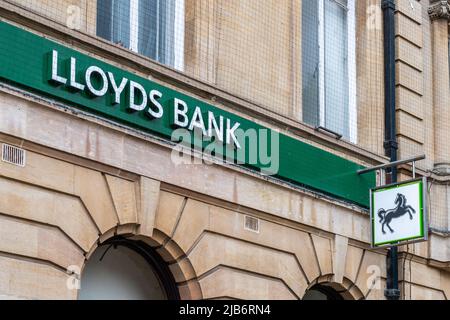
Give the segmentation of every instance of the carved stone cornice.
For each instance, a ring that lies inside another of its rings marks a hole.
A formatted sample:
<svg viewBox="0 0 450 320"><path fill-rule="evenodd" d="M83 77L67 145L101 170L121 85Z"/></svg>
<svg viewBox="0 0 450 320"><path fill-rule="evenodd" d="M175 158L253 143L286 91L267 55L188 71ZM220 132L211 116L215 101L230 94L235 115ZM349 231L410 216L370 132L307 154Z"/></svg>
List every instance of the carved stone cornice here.
<svg viewBox="0 0 450 320"><path fill-rule="evenodd" d="M450 20L450 5L448 0L431 0L430 2L430 6L428 10L428 13L430 17L431 21L442 19Z"/></svg>

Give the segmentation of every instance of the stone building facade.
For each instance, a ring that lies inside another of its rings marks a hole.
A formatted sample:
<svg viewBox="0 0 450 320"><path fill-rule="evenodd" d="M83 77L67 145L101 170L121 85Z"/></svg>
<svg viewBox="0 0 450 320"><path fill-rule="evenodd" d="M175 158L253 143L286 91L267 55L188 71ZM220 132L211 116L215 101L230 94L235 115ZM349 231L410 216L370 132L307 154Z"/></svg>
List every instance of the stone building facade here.
<svg viewBox="0 0 450 320"><path fill-rule="evenodd" d="M368 167L388 162L384 152L384 60L381 0L332 0L353 15L346 26L350 29L346 60L355 62L348 72L350 79L348 105L354 104L356 112L349 111L349 135L340 139L305 122L305 79L302 62L305 58L305 9L301 0L187 0L174 2L174 19L182 19L182 28L174 27L173 39L183 42L181 51L161 44L166 51L174 50L171 58L149 57L133 49L132 39L129 48L101 37L99 15L105 1L69 0L0 0L0 30L12 30L29 38L30 47L18 37L2 43L0 74L0 139L4 158L9 146L24 156L20 164L0 160L0 297L7 299L77 299L105 293L96 271L100 260L117 250L117 259L144 259L154 279L145 290L149 298L214 299L300 299L304 298L385 299L387 249L372 249L370 245L370 224L367 204L339 195L339 188L329 191L332 181L291 181L287 177L268 176L244 166L221 162L194 164L175 164L172 157L174 145L170 140L88 110L71 98L75 93L67 90L59 96L38 85L32 88L13 78L33 81L23 57L39 50L33 43L53 44L80 54L78 61L94 59L209 105L285 135L295 146L300 143L355 166ZM402 299L450 299L450 167L450 108L449 33L450 5L448 1L396 0L396 80L397 134L400 160L425 153L427 159L417 164L417 174L428 177L430 235L427 241L399 247L399 279ZM398 178L405 180L412 178L412 168L402 165ZM23 66L3 64L5 60L25 62ZM280 148L280 158L292 151ZM25 43L18 51L13 51L16 43ZM363 191L369 197L369 187Z"/></svg>

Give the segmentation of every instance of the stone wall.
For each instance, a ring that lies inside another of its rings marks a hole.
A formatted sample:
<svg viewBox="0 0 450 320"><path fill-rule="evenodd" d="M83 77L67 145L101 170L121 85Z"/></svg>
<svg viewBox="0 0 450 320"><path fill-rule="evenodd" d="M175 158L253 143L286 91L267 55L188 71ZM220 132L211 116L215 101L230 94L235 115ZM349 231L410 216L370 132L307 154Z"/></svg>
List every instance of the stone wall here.
<svg viewBox="0 0 450 320"><path fill-rule="evenodd" d="M171 159L168 147L145 141L86 119L4 92L1 96L1 142L21 146L27 150L27 162L24 168L0 162L0 188L4 201L0 202L1 236L0 247L2 266L0 294L7 298L57 298L76 299L77 291L66 288L71 276L65 272L68 267L76 265L81 272L85 261L99 244L116 235L122 235L145 241L155 247L168 264L178 284L182 298L299 299L307 289L317 283L324 283L345 292L347 298L384 299L385 250L372 251L368 246L369 222L366 215L329 202L273 185L257 177L252 177L221 166L200 165L196 168L166 168ZM429 267L421 260L412 264L413 268L406 285L412 298L448 298L447 272ZM260 232L256 233L244 230L244 215L260 218ZM436 275L431 283L419 274L428 270ZM372 288L373 273L381 275L379 286ZM44 120L48 123L47 130L37 130ZM30 272L35 276L23 276Z"/></svg>
<svg viewBox="0 0 450 320"><path fill-rule="evenodd" d="M66 269L81 270L85 262L98 245L115 235L122 235L145 241L156 248L157 252L165 259L174 275L183 298L189 299L226 297L244 299L297 299L302 297L306 289L318 282L330 282L349 290L349 296L358 299L365 297L382 297L381 293L367 287L367 278L371 275L365 266L373 264L383 266L384 256L370 251L360 242L326 232L316 230L273 215L273 210L260 212L243 207L236 210L235 204L167 185L143 176L107 173L83 166L83 160L74 158L70 162L54 158L52 152L46 154L47 148L27 152L27 162L24 168L0 162L0 191L4 200L0 204L0 235L1 279L0 294L7 298L26 298L75 299L78 293L66 286L71 281ZM244 229L244 215L251 215L260 219L260 230L257 234ZM2 136L2 141L12 142L8 137Z"/></svg>
<svg viewBox="0 0 450 320"><path fill-rule="evenodd" d="M224 165L175 166L170 160L170 146L152 137L73 110L67 106L2 85L0 95L0 142L19 146L27 150L27 163L23 169L0 161L0 298L54 298L75 299L78 293L66 286L72 278L66 271L69 266L82 267L96 247L116 234L143 240L154 246L169 265L178 283L183 298L249 298L298 299L315 283L324 283L345 292L347 298L384 299L385 250L370 250L369 218L365 211L305 190L296 189L237 168ZM146 76L165 74L156 80L201 99L213 102L220 94L228 96L215 104L271 127L362 164L376 164L383 161L383 85L382 32L378 26L380 0L357 0L357 57L359 126L360 148L332 139L296 124L286 128L276 115L281 115L297 121L301 116L300 73L294 62L300 51L296 23L300 23L301 9L297 1L289 1L270 23L248 23L246 11L255 3L234 1L232 7L225 7L223 1L201 0L186 0L186 72L195 78L183 77L164 67L156 67L146 74L148 65L145 59L94 38L86 38L84 34L95 34L92 1L76 2L87 12L80 33L64 29L65 7L77 1L59 2L62 6L50 6L51 1L28 1L20 1L20 6L39 12L39 17L23 12L19 19L10 13L7 19L27 21L27 28L38 27L41 34L66 33L57 40ZM427 11L428 1L398 0L397 15L397 96L398 134L401 158L426 152L428 159L419 165L421 175L434 166L436 159L449 156L445 150L445 127L436 128L436 101L445 111L445 101L436 100L438 80L449 75L440 72L431 56L437 45ZM447 235L433 233L429 242L401 247L400 277L403 297L407 299L450 299L450 243ZM431 214L443 215L442 224L449 228L446 179L441 177L439 186L431 188ZM277 30L285 35L276 44L276 50L262 53L258 50L265 33L274 28L277 20L292 22L291 29L285 24ZM260 218L260 233L253 233L244 229L244 215ZM263 121L248 114L250 109L276 111ZM259 82L258 91L248 92L238 82ZM371 289L374 272L382 278L379 286ZM271 20L266 11L253 8L264 21ZM241 43L236 40L243 29L249 42ZM248 49L246 55L233 60L236 51ZM409 168L405 169L400 179L410 178ZM0 1L4 7L18 1ZM277 102L269 93L274 91L279 94ZM206 88L198 79L214 85ZM217 18L222 16L223 24L217 25ZM275 60L277 64L270 68L266 66ZM245 105L247 99L255 101Z"/></svg>

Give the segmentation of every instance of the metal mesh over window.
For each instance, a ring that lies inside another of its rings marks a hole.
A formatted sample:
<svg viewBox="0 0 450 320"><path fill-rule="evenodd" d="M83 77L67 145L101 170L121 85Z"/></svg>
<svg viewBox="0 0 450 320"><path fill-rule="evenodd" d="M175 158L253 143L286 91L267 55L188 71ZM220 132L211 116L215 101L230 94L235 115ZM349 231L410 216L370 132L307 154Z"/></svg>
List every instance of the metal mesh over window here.
<svg viewBox="0 0 450 320"><path fill-rule="evenodd" d="M7 0L65 26L106 40L113 44L212 84L232 94L292 120L317 128L325 128L343 139L360 145L379 154L383 154L383 79L381 7L379 0L152 0Z"/></svg>
<svg viewBox="0 0 450 320"><path fill-rule="evenodd" d="M128 49L164 64L178 69L183 70L183 61L184 49L183 36L180 37L180 29L184 24L184 1L168 0L97 0L96 25L96 35Z"/></svg>
<svg viewBox="0 0 450 320"><path fill-rule="evenodd" d="M448 185L436 183L437 182L429 182L429 189L430 191L428 195L429 199L430 220L429 223L430 227L435 231L448 234L450 233L450 214L449 210L450 204L450 189Z"/></svg>

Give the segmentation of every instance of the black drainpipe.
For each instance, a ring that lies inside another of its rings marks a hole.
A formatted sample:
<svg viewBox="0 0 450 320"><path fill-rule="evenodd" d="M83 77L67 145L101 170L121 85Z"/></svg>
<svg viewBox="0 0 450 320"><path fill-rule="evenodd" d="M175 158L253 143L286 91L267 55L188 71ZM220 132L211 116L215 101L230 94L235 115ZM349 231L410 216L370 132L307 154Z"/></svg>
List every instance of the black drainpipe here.
<svg viewBox="0 0 450 320"><path fill-rule="evenodd" d="M396 101L395 92L396 88L395 71L395 0L383 0L382 2L384 33L384 53L385 75L385 136L384 147L386 155L390 157L391 162L397 161L397 155L398 145L396 137ZM386 261L387 265L387 278L385 295L388 300L399 300L400 296L400 292L398 284L398 250L396 246L392 246L389 250ZM386 179L386 183L393 183L397 182L397 168L393 167L389 173L390 173Z"/></svg>

